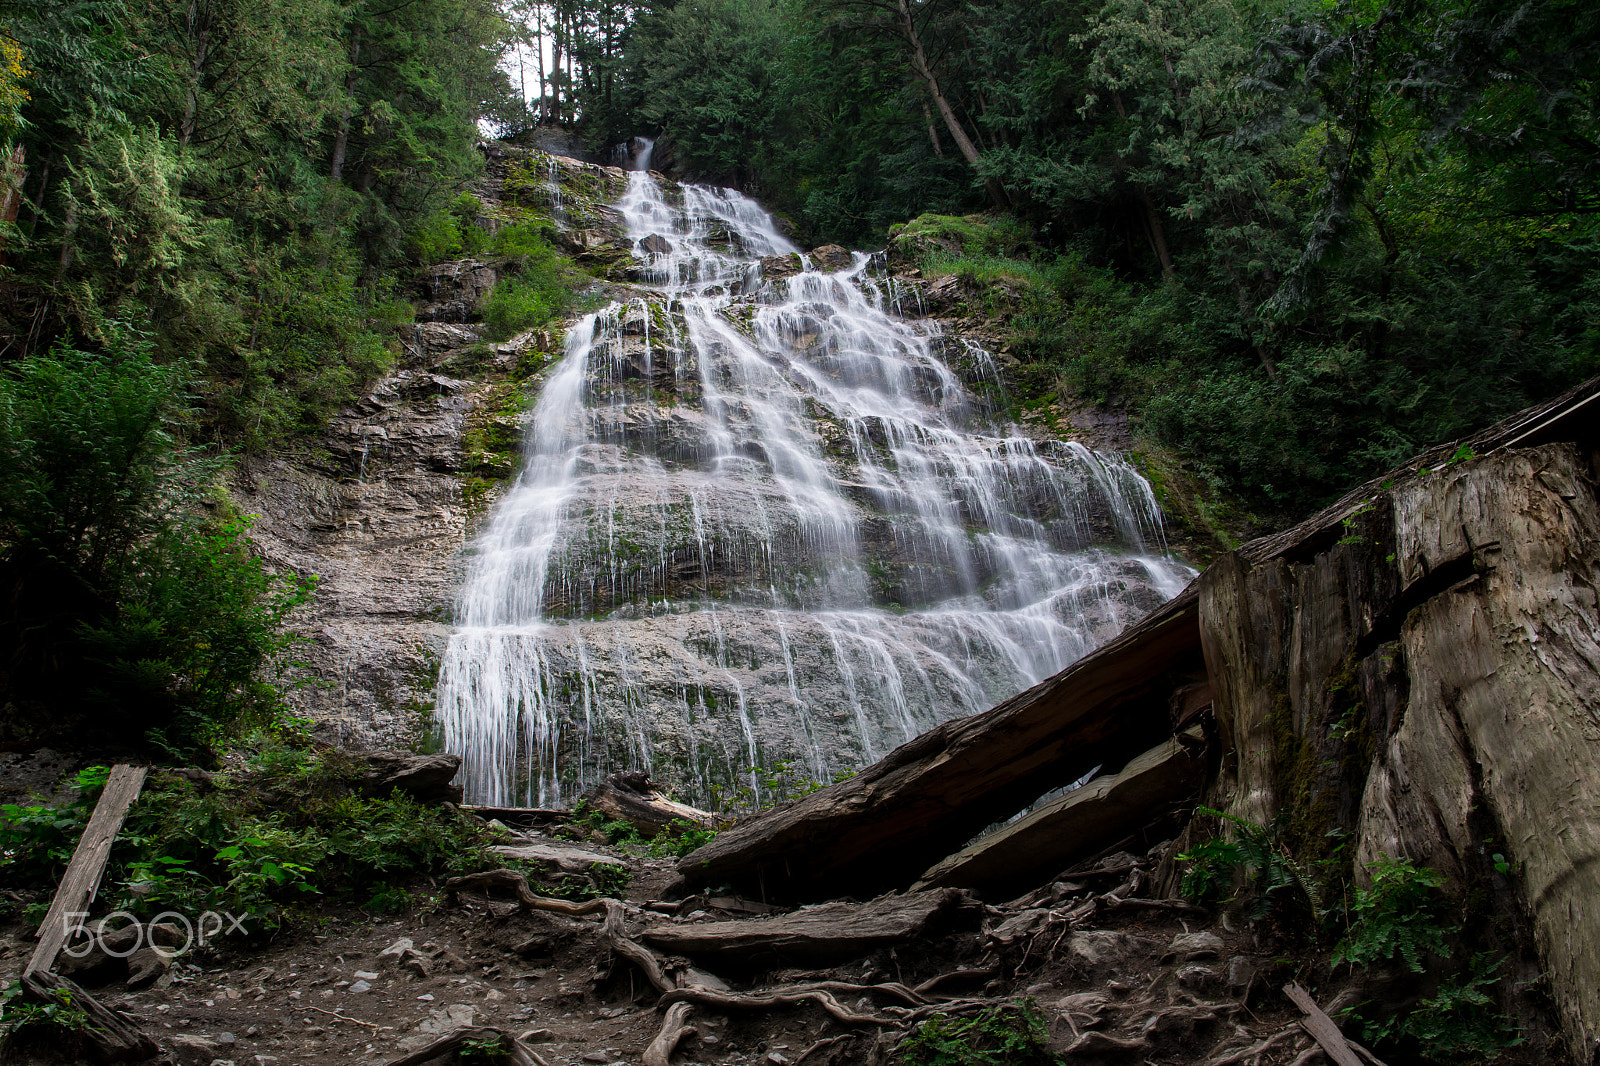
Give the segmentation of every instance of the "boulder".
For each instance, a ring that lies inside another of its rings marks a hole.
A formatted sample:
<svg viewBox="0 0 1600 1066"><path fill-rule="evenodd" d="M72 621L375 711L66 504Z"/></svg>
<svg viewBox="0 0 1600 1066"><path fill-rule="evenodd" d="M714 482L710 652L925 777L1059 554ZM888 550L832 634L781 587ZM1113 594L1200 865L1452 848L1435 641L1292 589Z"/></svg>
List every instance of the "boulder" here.
<svg viewBox="0 0 1600 1066"><path fill-rule="evenodd" d="M854 259L850 251L838 245L829 244L813 249L808 255L819 270L826 272L833 272L845 270L853 265Z"/></svg>
<svg viewBox="0 0 1600 1066"><path fill-rule="evenodd" d="M667 255L673 251L673 246L668 239L658 234L652 234L639 241L639 247L643 252L654 255Z"/></svg>

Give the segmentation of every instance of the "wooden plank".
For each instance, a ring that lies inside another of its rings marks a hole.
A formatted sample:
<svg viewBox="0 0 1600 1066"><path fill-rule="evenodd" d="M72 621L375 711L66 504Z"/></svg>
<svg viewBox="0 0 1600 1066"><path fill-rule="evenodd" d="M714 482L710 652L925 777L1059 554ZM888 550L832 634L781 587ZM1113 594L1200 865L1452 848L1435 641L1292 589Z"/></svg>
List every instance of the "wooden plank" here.
<svg viewBox="0 0 1600 1066"><path fill-rule="evenodd" d="M979 840L928 870L911 890L942 886L974 889L989 898L1008 898L1057 874L1070 862L1083 860L1096 849L1116 841L1197 792L1205 773L1205 759L1174 737L1131 761L1118 773L1097 778ZM1188 734L1203 751L1198 727Z"/></svg>
<svg viewBox="0 0 1600 1066"><path fill-rule="evenodd" d="M1346 1040L1337 1026L1304 989L1295 982L1291 982L1283 988L1285 993L1307 1016L1300 1023L1338 1066L1363 1066L1362 1060Z"/></svg>
<svg viewBox="0 0 1600 1066"><path fill-rule="evenodd" d="M739 824L679 861L678 871L692 885L730 883L741 893L765 899L820 900L843 894L868 895L901 888L981 830L1022 810L1047 791L1067 784L1102 764L1121 764L1172 733L1168 700L1173 690L1204 677L1195 594L1190 589L1056 676L980 714L947 722L898 748L855 777Z"/></svg>
<svg viewBox="0 0 1600 1066"><path fill-rule="evenodd" d="M979 912L972 896L955 890L943 889L919 893L887 896L865 903L827 903L768 919L689 923L655 926L645 930L640 938L673 954L735 960L752 966L779 961L825 963L858 956L874 949L920 936L936 925L949 922L961 911L970 911L976 924Z"/></svg>
<svg viewBox="0 0 1600 1066"><path fill-rule="evenodd" d="M48 912L36 933L40 940L24 972L28 975L50 971L69 934L77 925L76 915L86 915L95 896L113 843L121 828L128 810L139 795L147 774L147 767L117 764L113 769L89 822L82 835Z"/></svg>

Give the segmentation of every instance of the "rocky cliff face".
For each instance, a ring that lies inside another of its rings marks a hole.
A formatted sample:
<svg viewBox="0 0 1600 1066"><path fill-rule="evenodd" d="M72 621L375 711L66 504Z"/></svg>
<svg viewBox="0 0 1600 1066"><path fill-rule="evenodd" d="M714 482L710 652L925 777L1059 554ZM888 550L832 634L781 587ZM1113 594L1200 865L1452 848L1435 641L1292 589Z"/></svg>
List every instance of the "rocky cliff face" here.
<svg viewBox="0 0 1600 1066"><path fill-rule="evenodd" d="M418 277L419 323L407 332L396 371L335 421L318 452L251 464L238 479L241 508L261 514L255 537L271 560L323 578L303 625L311 638L296 704L344 742L370 747L414 740L430 727L441 660L445 662L446 739L470 758L480 799L554 801L613 770L641 766L690 797L751 781L748 766L793 763L801 776L821 778L859 766L946 716L979 710L1111 636L1181 586L1185 570L1159 557L1159 516L1134 472L1081 446L1003 432L988 408L1000 379L986 350L913 315L919 283L883 277L864 257L830 246L802 258L752 203L729 193L634 180L614 168L495 148L483 199L556 222L563 250L592 275L601 313L499 345L482 344L476 319L503 266L490 257L437 265ZM540 552L537 574L483 577L498 544L519 560Z"/></svg>

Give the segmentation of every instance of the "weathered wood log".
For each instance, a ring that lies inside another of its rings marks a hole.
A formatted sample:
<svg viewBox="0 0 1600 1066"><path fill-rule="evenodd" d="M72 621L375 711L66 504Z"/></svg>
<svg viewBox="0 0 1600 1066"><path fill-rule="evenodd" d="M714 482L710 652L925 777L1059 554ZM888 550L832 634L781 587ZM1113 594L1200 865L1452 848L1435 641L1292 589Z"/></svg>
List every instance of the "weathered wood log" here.
<svg viewBox="0 0 1600 1066"><path fill-rule="evenodd" d="M982 714L947 722L898 748L861 774L731 828L680 861L678 870L690 884L729 882L768 898L820 899L844 893L872 893L904 887L950 851L952 845L1019 811L1048 790L1065 785L1099 765L1123 763L1171 732L1169 698L1174 689L1203 677L1195 597L1187 591L1114 640L1052 678Z"/></svg>
<svg viewBox="0 0 1600 1066"><path fill-rule="evenodd" d="M1338 1027L1303 988L1293 981L1284 987L1285 993L1292 1002L1304 1012L1305 1016L1301 1024L1338 1066L1363 1066L1362 1060L1345 1039Z"/></svg>
<svg viewBox="0 0 1600 1066"><path fill-rule="evenodd" d="M1445 873L1448 892L1499 881L1480 844L1488 836L1521 871L1520 885L1572 1057L1587 1060L1600 1038L1600 820L1600 609L1600 503L1592 447L1567 443L1497 451L1408 472L1356 502L1318 535L1250 545L1220 560L1198 580L1202 635L1213 684L1218 731L1230 754L1206 802L1263 825L1287 804L1315 814L1314 834L1340 825L1354 832L1357 872L1381 856L1404 856ZM1554 414L1512 439L1527 441L1562 428ZM1600 418L1565 429L1594 443Z"/></svg>
<svg viewBox="0 0 1600 1066"><path fill-rule="evenodd" d="M583 794L582 799L609 819L629 823L646 839L651 839L679 821L702 826L714 825L715 818L712 814L674 801L652 788L647 771L626 771L612 775Z"/></svg>
<svg viewBox="0 0 1600 1066"><path fill-rule="evenodd" d="M40 940L25 969L25 974L51 971L62 947L87 915L98 888L113 843L120 830L128 810L138 797L147 774L147 767L117 764L112 770L88 824L82 834L45 918L36 933Z"/></svg>
<svg viewBox="0 0 1600 1066"><path fill-rule="evenodd" d="M549 843L534 843L515 845L495 845L485 849L490 853L506 858L546 864L567 873L584 873L596 865L623 865L623 861L613 856L574 846Z"/></svg>
<svg viewBox="0 0 1600 1066"><path fill-rule="evenodd" d="M90 1023L80 1031L98 1060L108 1062L141 1061L154 1056L159 1050L156 1044L126 1017L106 1007L70 980L45 970L24 971L21 983L27 995L39 1002L69 1003L87 1014Z"/></svg>
<svg viewBox="0 0 1600 1066"><path fill-rule="evenodd" d="M955 924L964 911L976 919L981 912L970 895L951 888L911 894L886 896L864 904L832 903L810 907L774 918L648 927L640 938L673 954L734 958L747 962L778 960L811 963L825 963L863 954L879 947L907 940Z"/></svg>
<svg viewBox="0 0 1600 1066"><path fill-rule="evenodd" d="M506 1030L485 1026L471 1026L457 1029L412 1052L390 1061L386 1066L416 1066L433 1061L458 1050L469 1041L497 1041L507 1061L514 1066L548 1066L547 1061Z"/></svg>
<svg viewBox="0 0 1600 1066"><path fill-rule="evenodd" d="M1116 841L1150 821L1152 816L1193 796L1202 784L1206 762L1176 737L1138 756L1119 772L1096 779L987 836L930 868L913 888L954 887L971 889L992 899L1007 899L1061 871L1068 863ZM1201 734L1197 728L1190 735L1198 740Z"/></svg>
<svg viewBox="0 0 1600 1066"><path fill-rule="evenodd" d="M593 899L579 903L557 898L540 896L532 891L525 876L519 872L506 869L479 872L449 879L446 883L447 892L453 896L457 892L470 890L483 891L498 889L513 893L522 907L532 910L542 910L574 916L580 916L607 911L607 905L618 901L606 899Z"/></svg>

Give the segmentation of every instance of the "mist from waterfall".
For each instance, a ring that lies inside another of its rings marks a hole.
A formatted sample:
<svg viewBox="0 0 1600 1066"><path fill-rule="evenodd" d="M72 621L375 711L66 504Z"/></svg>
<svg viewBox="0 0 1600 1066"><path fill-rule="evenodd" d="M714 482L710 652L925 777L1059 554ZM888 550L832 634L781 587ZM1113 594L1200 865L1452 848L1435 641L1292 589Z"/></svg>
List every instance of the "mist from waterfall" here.
<svg viewBox="0 0 1600 1066"><path fill-rule="evenodd" d="M568 331L563 357L545 374L526 437L524 467L474 543L438 685L437 713L447 749L463 756L468 799L489 805L559 804L612 771L642 767L691 802L750 779L750 767L788 763L820 781L864 765L942 720L976 712L1054 673L1181 589L1193 572L1164 553L1159 512L1148 485L1125 461L1071 443L1035 442L1001 416L999 379L989 352L898 313L905 295L860 252L848 267L764 280L759 260L798 252L756 203L732 190L686 185L669 189L644 169L633 171L620 207L638 258L639 297L583 318Z"/></svg>

